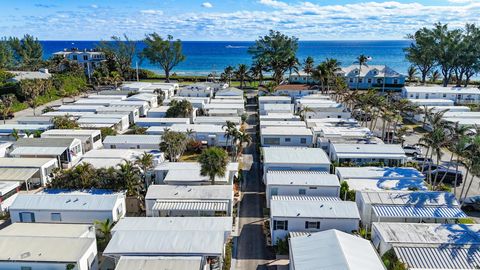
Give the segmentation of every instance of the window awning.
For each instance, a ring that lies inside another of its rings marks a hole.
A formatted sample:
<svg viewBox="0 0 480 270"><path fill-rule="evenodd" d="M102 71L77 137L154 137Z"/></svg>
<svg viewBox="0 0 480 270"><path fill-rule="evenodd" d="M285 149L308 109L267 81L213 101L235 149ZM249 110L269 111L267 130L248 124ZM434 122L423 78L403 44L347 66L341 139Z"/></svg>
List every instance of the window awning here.
<svg viewBox="0 0 480 270"><path fill-rule="evenodd" d="M223 211L227 212L229 203L228 201L199 200L195 201L189 200L157 200L154 205L152 209L158 211L164 210L173 211Z"/></svg>
<svg viewBox="0 0 480 270"><path fill-rule="evenodd" d="M404 218L463 218L468 216L460 209L453 207L420 207L404 206L376 205L372 207L374 212L377 217Z"/></svg>

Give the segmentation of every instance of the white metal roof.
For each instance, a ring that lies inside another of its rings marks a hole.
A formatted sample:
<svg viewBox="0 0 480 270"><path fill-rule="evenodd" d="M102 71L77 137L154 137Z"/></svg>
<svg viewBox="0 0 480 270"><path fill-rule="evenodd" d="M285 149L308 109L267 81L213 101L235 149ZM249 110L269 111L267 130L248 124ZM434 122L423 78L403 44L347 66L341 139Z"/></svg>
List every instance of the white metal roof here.
<svg viewBox="0 0 480 270"><path fill-rule="evenodd" d="M214 133L223 133L225 129L226 128L222 128L222 125L208 124L174 124L168 128L172 131L181 132L187 132L188 130L192 130L193 132Z"/></svg>
<svg viewBox="0 0 480 270"><path fill-rule="evenodd" d="M335 143L331 145L331 151L336 153L337 157L341 158L370 157L377 158L379 157L406 158L405 152L401 145L389 144L337 144Z"/></svg>
<svg viewBox="0 0 480 270"><path fill-rule="evenodd" d="M270 200L285 201L341 201L339 197L329 196L318 196L298 195L273 195Z"/></svg>
<svg viewBox="0 0 480 270"><path fill-rule="evenodd" d="M449 192L431 191L363 191L358 194L362 197L365 204L386 205L405 205L418 207L431 206L443 206L458 207L458 202L453 194Z"/></svg>
<svg viewBox="0 0 480 270"><path fill-rule="evenodd" d="M320 148L293 147L263 147L262 149L264 157L264 162L267 163L295 164L311 164L326 165L330 164L330 160L324 151Z"/></svg>
<svg viewBox="0 0 480 270"><path fill-rule="evenodd" d="M2 196L10 192L10 191L14 190L20 186L20 183L15 181L0 181L0 196Z"/></svg>
<svg viewBox="0 0 480 270"><path fill-rule="evenodd" d="M194 122L196 124L201 124L208 123L213 124L218 123L222 125L226 123L228 121L238 124L241 122L241 118L240 117L232 116L198 116L200 117L195 117Z"/></svg>
<svg viewBox="0 0 480 270"><path fill-rule="evenodd" d="M73 144L78 144L81 142L77 139L73 138L20 138L14 143L14 147L55 147L62 147L65 149L69 147Z"/></svg>
<svg viewBox="0 0 480 270"><path fill-rule="evenodd" d="M458 224L416 223L396 223L380 222L382 223L373 222L373 228L381 237L383 241L397 245L402 245L419 244L424 246L428 244L435 244L468 245L480 245L480 224Z"/></svg>
<svg viewBox="0 0 480 270"><path fill-rule="evenodd" d="M302 121L260 121L260 127L277 126L287 127L288 128L292 126L301 127L306 127L306 123Z"/></svg>
<svg viewBox="0 0 480 270"><path fill-rule="evenodd" d="M103 142L105 144L128 144L126 143L135 144L154 144L159 145L161 141L161 136L155 135L118 135L114 136L106 136Z"/></svg>
<svg viewBox="0 0 480 270"><path fill-rule="evenodd" d="M273 170L269 170L266 174L266 181L267 185L281 185L304 186L328 186L339 187L340 185L339 181L337 176L326 172L316 171L289 171Z"/></svg>
<svg viewBox="0 0 480 270"><path fill-rule="evenodd" d="M422 178L409 178L387 179L375 179L367 178L369 179L353 178L342 179L347 182L350 189L357 191L377 191L396 190L400 191L417 190L429 190Z"/></svg>
<svg viewBox="0 0 480 270"><path fill-rule="evenodd" d="M32 235L28 236L0 236L0 261L38 262L59 262L74 263L78 261L83 257L87 251L95 242L94 238L53 237L43 237Z"/></svg>
<svg viewBox="0 0 480 270"><path fill-rule="evenodd" d="M6 158L0 158L0 168L10 168L8 167L15 168L19 167L26 168L38 168L44 166L45 164L52 163L52 160L55 164L56 160L57 159L51 158L17 158L10 157Z"/></svg>
<svg viewBox="0 0 480 270"><path fill-rule="evenodd" d="M83 155L83 158L100 158L104 159L107 158L118 159L133 160L137 157L142 155L145 152L140 150L124 149L94 149L87 152Z"/></svg>
<svg viewBox="0 0 480 270"><path fill-rule="evenodd" d="M120 164L121 164L125 163L125 159L117 158L82 158L80 162L76 164L88 163L92 165L93 167L98 169L101 168L105 168L116 167Z"/></svg>
<svg viewBox="0 0 480 270"><path fill-rule="evenodd" d="M138 118L140 119L136 120L136 123L189 123L189 118Z"/></svg>
<svg viewBox="0 0 480 270"><path fill-rule="evenodd" d="M409 269L478 269L480 262L480 246L458 247L447 247L394 247L395 254L396 254L400 261L407 265Z"/></svg>
<svg viewBox="0 0 480 270"><path fill-rule="evenodd" d="M230 232L232 229L232 217L125 217L118 221L111 232L124 231L196 231L219 231Z"/></svg>
<svg viewBox="0 0 480 270"><path fill-rule="evenodd" d="M23 182L28 180L32 178L39 170L38 168L1 168L0 171L0 181L16 181Z"/></svg>
<svg viewBox="0 0 480 270"><path fill-rule="evenodd" d="M373 205L372 209L376 217L381 218L422 218L426 219L429 218L442 218L455 219L466 218L467 216L461 209L456 207L442 206L438 207L426 206L415 206L393 205Z"/></svg>
<svg viewBox="0 0 480 270"><path fill-rule="evenodd" d="M233 194L233 190L231 185L205 185L197 186L175 185L150 185L145 198L147 199L178 200L232 200Z"/></svg>
<svg viewBox="0 0 480 270"><path fill-rule="evenodd" d="M1 124L0 127L0 132L11 132L14 130L18 130L19 133L23 132L27 130L30 131L42 130L46 130L52 127L52 125L32 124Z"/></svg>
<svg viewBox="0 0 480 270"><path fill-rule="evenodd" d="M229 209L229 200L220 201L222 200L156 200L155 204L153 205L152 210L163 211L161 210L176 211L223 211L227 212Z"/></svg>
<svg viewBox="0 0 480 270"><path fill-rule="evenodd" d="M467 88L461 87L452 87L432 86L405 86L404 89L407 93L437 93L441 94L445 93L450 94L479 94L480 96L480 89L471 87Z"/></svg>
<svg viewBox="0 0 480 270"><path fill-rule="evenodd" d="M304 127L299 127L291 126L287 128L286 127L278 126L270 126L268 127L263 127L260 132L262 136L263 135L272 136L277 135L290 136L288 135L295 136L313 136L312 130L308 128Z"/></svg>
<svg viewBox="0 0 480 270"><path fill-rule="evenodd" d="M30 235L40 237L90 237L95 236L95 229L94 225L86 224L78 224L56 223L30 223L16 222L0 230L0 236L28 236Z"/></svg>
<svg viewBox="0 0 480 270"><path fill-rule="evenodd" d="M273 217L306 218L320 218L343 219L360 219L359 213L355 202L347 201L323 201L301 200L270 200L270 216Z"/></svg>
<svg viewBox="0 0 480 270"><path fill-rule="evenodd" d="M258 97L259 103L261 103L269 101L287 101L291 102L291 97L285 96L260 96Z"/></svg>
<svg viewBox="0 0 480 270"><path fill-rule="evenodd" d="M187 256L192 255L210 255L214 256L223 254L224 240L224 232L218 231L172 231L161 233L154 231L117 231L113 236L108 245L104 251L104 255L140 255L144 256L167 255Z"/></svg>
<svg viewBox="0 0 480 270"><path fill-rule="evenodd" d="M198 256L179 257L179 256L174 257L156 256L122 256L116 265L115 270L160 270L164 269L185 270L202 270L202 257Z"/></svg>
<svg viewBox="0 0 480 270"><path fill-rule="evenodd" d="M94 136L100 134L100 131L98 130L78 129L50 129L52 130L48 130L42 133L42 135L57 135L55 134L64 135L70 135L74 136L79 135Z"/></svg>
<svg viewBox="0 0 480 270"><path fill-rule="evenodd" d="M425 177L421 172L414 168L408 167L336 167L336 173L343 179L418 179L424 179Z"/></svg>
<svg viewBox="0 0 480 270"><path fill-rule="evenodd" d="M121 120L120 118L114 118L108 117L111 115L97 115L99 116L98 118L82 117L77 120L78 124L84 125L97 124L102 124L113 125L117 124L122 121Z"/></svg>
<svg viewBox="0 0 480 270"><path fill-rule="evenodd" d="M44 156L58 156L65 152L68 149L65 147L44 147L46 148L38 147L16 147L11 153L10 151L10 155L15 156L20 156L24 155L29 156L29 155Z"/></svg>
<svg viewBox="0 0 480 270"><path fill-rule="evenodd" d="M383 264L370 242L360 237L351 235L337 230L326 230L328 231L318 232L302 236L290 238L290 248L292 256L291 262L296 270L310 270L317 269L340 270L385 270Z"/></svg>
<svg viewBox="0 0 480 270"><path fill-rule="evenodd" d="M117 194L100 195L86 194L40 194L19 194L10 207L11 210L53 210L76 211L112 211L117 201L123 198L123 195Z"/></svg>

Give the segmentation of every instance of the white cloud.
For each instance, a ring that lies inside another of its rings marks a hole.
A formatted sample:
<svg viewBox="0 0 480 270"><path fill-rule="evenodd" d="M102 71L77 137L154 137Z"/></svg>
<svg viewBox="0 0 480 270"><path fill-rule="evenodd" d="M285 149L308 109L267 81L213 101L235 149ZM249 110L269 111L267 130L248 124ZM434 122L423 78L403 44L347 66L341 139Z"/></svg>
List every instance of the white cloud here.
<svg viewBox="0 0 480 270"><path fill-rule="evenodd" d="M209 2L203 2L201 6L205 8L211 8L214 6Z"/></svg>
<svg viewBox="0 0 480 270"><path fill-rule="evenodd" d="M139 11L143 14L154 15L162 15L165 13L161 10L156 10L150 9L148 10L143 10Z"/></svg>
<svg viewBox="0 0 480 270"><path fill-rule="evenodd" d="M99 7L97 6L99 5L93 4L91 5L90 6L90 7L95 9Z"/></svg>
<svg viewBox="0 0 480 270"><path fill-rule="evenodd" d="M476 1L474 0L448 0L448 2L458 4L466 4L473 3Z"/></svg>
<svg viewBox="0 0 480 270"><path fill-rule="evenodd" d="M276 8L284 8L289 7L289 5L283 2L275 0L260 0L259 3L264 5Z"/></svg>

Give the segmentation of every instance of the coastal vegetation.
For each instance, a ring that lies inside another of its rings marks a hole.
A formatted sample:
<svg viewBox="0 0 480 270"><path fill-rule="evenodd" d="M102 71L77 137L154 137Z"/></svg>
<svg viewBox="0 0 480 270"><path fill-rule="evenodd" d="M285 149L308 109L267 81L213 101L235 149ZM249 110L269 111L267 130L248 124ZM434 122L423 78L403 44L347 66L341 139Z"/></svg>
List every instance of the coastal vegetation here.
<svg viewBox="0 0 480 270"><path fill-rule="evenodd" d="M416 67L420 73L420 82L425 85L428 75L434 83L442 76L442 83L445 87L450 83L454 83L458 86L467 86L470 82L472 77L480 71L480 28L474 24L468 24L462 29L450 29L447 24L437 23L431 28L424 27L406 37L413 41L410 46L405 49L406 59Z"/></svg>
<svg viewBox="0 0 480 270"><path fill-rule="evenodd" d="M186 151L189 140L189 137L184 133L172 131L166 129L162 136L162 141L160 144L160 150L165 153L166 158L172 162L176 162L182 155Z"/></svg>
<svg viewBox="0 0 480 270"><path fill-rule="evenodd" d="M229 161L228 154L223 148L217 147L210 147L205 149L204 149L198 158L198 162L200 163L201 167L200 174L203 176L208 176L212 184L215 184L215 177L224 177L226 173L226 169Z"/></svg>
<svg viewBox="0 0 480 270"><path fill-rule="evenodd" d="M170 106L167 110L166 113L166 117L169 118L188 118L192 115L193 109L192 105L188 100L184 99L182 100L172 100L169 105Z"/></svg>

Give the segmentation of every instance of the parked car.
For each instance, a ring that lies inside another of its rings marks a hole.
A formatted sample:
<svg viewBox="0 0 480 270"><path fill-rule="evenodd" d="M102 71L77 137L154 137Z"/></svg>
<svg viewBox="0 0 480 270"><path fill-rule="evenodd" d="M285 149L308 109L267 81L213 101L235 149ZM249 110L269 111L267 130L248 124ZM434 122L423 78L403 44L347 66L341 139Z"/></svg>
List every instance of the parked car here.
<svg viewBox="0 0 480 270"><path fill-rule="evenodd" d="M478 196L473 196L465 198L464 202L463 200L463 204L462 208L465 210L470 211L479 211L480 209L480 195L476 195Z"/></svg>
<svg viewBox="0 0 480 270"><path fill-rule="evenodd" d="M462 172L447 168L442 166L438 166L437 168L433 169L432 170L430 174L432 180L433 179L437 178L437 183L444 179L443 182L444 184L455 185L455 179L458 187L463 181L463 176ZM423 172L428 175L428 169ZM435 167L437 166L432 166Z"/></svg>
<svg viewBox="0 0 480 270"><path fill-rule="evenodd" d="M418 156L422 154L422 151L420 147L413 145L404 145L403 148L407 156Z"/></svg>
<svg viewBox="0 0 480 270"><path fill-rule="evenodd" d="M361 121L371 121L371 114L369 113L364 112L364 111L359 109L355 109L352 113L352 115L356 120Z"/></svg>
<svg viewBox="0 0 480 270"><path fill-rule="evenodd" d="M429 164L433 164L433 160L430 158L425 157L417 155L417 156L412 157L410 161L415 162L420 166L425 166ZM428 169L428 168L429 167L425 168Z"/></svg>

